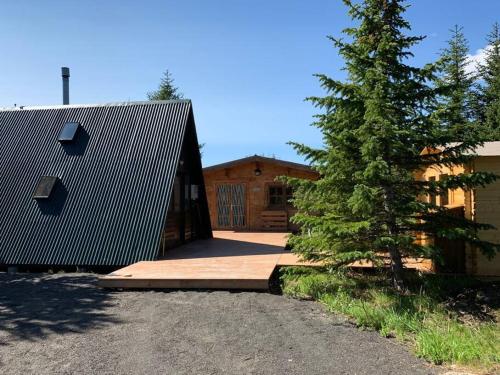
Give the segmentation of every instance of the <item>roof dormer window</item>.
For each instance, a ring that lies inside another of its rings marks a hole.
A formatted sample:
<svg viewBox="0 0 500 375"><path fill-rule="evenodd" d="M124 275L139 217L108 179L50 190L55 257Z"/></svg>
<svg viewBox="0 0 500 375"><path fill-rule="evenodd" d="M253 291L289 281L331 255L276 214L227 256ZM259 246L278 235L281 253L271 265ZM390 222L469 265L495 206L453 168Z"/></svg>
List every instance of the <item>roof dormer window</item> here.
<svg viewBox="0 0 500 375"><path fill-rule="evenodd" d="M58 179L58 177L52 176L42 176L39 180L34 193L33 195L33 199L48 199L53 191Z"/></svg>
<svg viewBox="0 0 500 375"><path fill-rule="evenodd" d="M80 125L78 122L66 122L63 127L59 135L58 140L60 142L72 142L75 138Z"/></svg>

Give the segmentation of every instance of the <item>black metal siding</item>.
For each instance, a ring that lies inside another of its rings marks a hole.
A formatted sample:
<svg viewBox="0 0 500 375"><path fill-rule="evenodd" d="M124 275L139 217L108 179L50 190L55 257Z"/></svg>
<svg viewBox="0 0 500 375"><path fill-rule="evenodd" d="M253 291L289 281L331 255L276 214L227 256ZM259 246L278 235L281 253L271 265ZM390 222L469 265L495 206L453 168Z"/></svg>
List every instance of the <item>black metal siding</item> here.
<svg viewBox="0 0 500 375"><path fill-rule="evenodd" d="M189 101L129 103L94 106L64 106L48 108L0 111L0 264L33 265L103 265L112 266L129 264L141 260L152 260L156 256L189 115L192 107ZM48 202L37 201L31 198L37 182L41 175L59 176L61 183ZM56 138L66 121L79 121L83 130L78 134L76 145L62 145Z"/></svg>

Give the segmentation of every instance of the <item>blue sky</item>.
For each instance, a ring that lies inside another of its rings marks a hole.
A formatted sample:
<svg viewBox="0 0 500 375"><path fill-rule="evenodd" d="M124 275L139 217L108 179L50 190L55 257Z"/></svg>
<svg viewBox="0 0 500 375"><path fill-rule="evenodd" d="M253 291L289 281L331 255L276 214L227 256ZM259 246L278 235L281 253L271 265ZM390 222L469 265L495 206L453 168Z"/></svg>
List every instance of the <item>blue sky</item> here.
<svg viewBox="0 0 500 375"><path fill-rule="evenodd" d="M203 159L204 166L254 154L278 157L294 161L302 161L286 143L291 139L318 146L322 140L317 130L309 126L315 111L303 98L323 94L313 73L325 73L336 78L342 77L342 61L325 36L338 34L351 23L341 1L256 0L112 1L41 1L5 0L0 13L0 43L4 46L0 66L0 107L19 105L48 105L61 103L60 66L71 67L70 98L72 104L145 100L147 91L155 89L164 70L169 68L184 95L193 101L199 140L206 144ZM449 36L448 30L455 24L462 25L469 40L472 55L485 46L485 38L493 23L500 20L500 0L413 0L407 15L414 33L428 35L427 39L415 49L415 65L433 61Z"/></svg>

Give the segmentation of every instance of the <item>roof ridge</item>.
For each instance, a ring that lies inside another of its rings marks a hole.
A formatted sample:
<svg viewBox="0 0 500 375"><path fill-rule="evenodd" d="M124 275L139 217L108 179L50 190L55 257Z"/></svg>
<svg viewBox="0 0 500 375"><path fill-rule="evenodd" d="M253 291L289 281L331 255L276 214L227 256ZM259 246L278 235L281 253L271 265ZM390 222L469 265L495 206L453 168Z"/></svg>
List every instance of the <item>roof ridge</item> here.
<svg viewBox="0 0 500 375"><path fill-rule="evenodd" d="M215 169L222 168L238 164L247 162L251 162L253 160L259 159L264 161L275 162L281 164L285 164L290 166L294 166L300 168L311 170L313 168L309 165L280 159L257 155L252 155L250 156L232 160L225 162L216 164L202 168L205 170L210 170Z"/></svg>
<svg viewBox="0 0 500 375"><path fill-rule="evenodd" d="M0 107L0 111L13 111L30 110L53 109L76 108L105 107L131 106L134 105L148 105L163 104L186 103L192 103L191 99L176 99L174 100L165 100L143 101L129 101L109 102L103 103L81 104L73 104L65 105L61 104L55 105L25 106L9 107Z"/></svg>

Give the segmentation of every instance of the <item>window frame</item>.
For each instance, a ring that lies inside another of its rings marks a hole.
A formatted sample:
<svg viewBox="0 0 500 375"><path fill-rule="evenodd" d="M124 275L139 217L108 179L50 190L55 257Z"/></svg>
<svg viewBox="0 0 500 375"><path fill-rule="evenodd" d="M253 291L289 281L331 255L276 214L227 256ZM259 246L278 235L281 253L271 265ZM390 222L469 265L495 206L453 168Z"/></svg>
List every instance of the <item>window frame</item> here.
<svg viewBox="0 0 500 375"><path fill-rule="evenodd" d="M450 198L449 189L447 189L444 191L439 195L440 199L440 206L445 206L450 205ZM439 179L440 181L445 180L448 178L449 178L449 174L448 174L444 173L446 174L441 174L439 175Z"/></svg>
<svg viewBox="0 0 500 375"><path fill-rule="evenodd" d="M437 194L436 194L432 192L428 194L428 203L432 204L435 206L437 206ZM430 176L428 179L429 182L436 182L436 176Z"/></svg>
<svg viewBox="0 0 500 375"><path fill-rule="evenodd" d="M293 191L291 186L285 184L275 183L271 183L266 185L267 205L267 210L286 210L291 208L294 206L289 202L289 198L293 197ZM272 197L280 197L280 203L271 203ZM281 189L281 193L277 194L271 194L271 189L277 189L277 188Z"/></svg>

